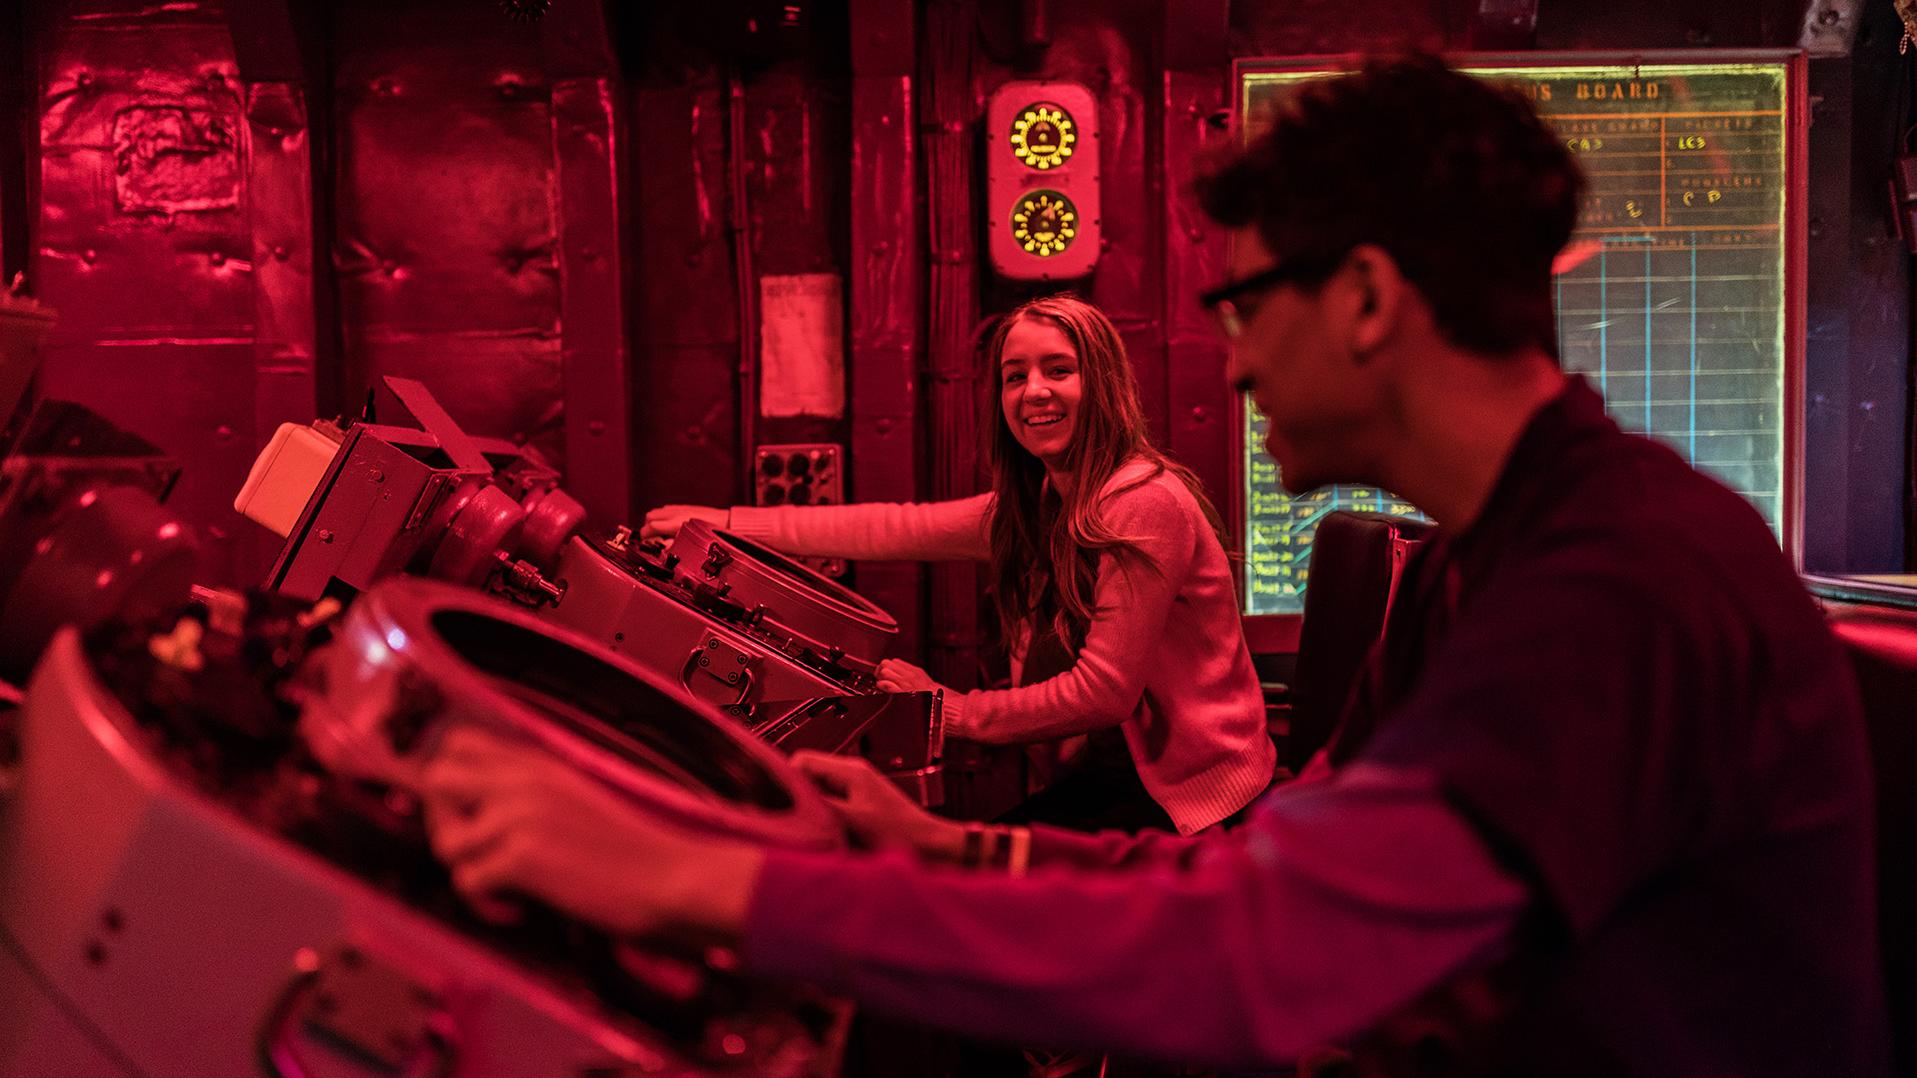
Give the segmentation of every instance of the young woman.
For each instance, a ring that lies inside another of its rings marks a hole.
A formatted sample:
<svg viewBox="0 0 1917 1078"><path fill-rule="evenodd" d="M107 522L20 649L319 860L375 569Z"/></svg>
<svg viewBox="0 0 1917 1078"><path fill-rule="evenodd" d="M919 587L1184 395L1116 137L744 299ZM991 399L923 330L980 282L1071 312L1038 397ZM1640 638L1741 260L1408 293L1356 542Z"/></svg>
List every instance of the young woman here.
<svg viewBox="0 0 1917 1078"><path fill-rule="evenodd" d="M1150 443L1133 374L1118 333L1105 314L1074 296L1060 295L1027 302L1000 322L986 351L998 389L998 413L988 453L994 483L991 492L951 502L778 508L665 506L647 515L641 537L668 539L694 517L792 554L862 559L985 560L992 564L994 607L1012 651L1015 688L945 695L947 734L990 744L1034 743L1118 728L1144 791L1178 831L1188 835L1230 818L1262 792L1274 777L1275 751L1266 731L1262 698L1240 623L1232 574L1219 533L1219 521L1195 477ZM938 688L925 670L889 659L878 668L880 686L890 692Z"/></svg>

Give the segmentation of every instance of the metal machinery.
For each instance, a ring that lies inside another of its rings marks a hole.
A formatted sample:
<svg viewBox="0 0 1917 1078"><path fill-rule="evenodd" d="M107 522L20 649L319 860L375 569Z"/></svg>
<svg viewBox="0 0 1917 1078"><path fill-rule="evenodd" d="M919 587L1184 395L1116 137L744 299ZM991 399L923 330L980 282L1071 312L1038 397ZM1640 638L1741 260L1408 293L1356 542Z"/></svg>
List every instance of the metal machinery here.
<svg viewBox="0 0 1917 1078"><path fill-rule="evenodd" d="M280 1075L809 1075L835 1072L846 1008L804 992L749 985L709 959L638 952L530 903L504 926L471 914L426 846L414 791L418 763L451 724L478 724L556 755L634 804L693 829L800 848L828 848L842 841L834 815L775 751L660 675L496 598L434 582L399 577L364 593L348 611L258 596L243 611L199 612L152 629L59 634L36 671L19 717L18 758L0 806L0 1072L9 1074Z"/></svg>
<svg viewBox="0 0 1917 1078"><path fill-rule="evenodd" d="M890 694L877 692L872 674L898 629L890 616L854 592L756 543L691 520L665 549L634 544L625 528L604 540L575 537L561 550L556 576L566 584L566 596L549 611L552 618L679 680L688 690L739 717L759 736L783 748L862 753L927 804L938 803L942 730L939 698L930 693Z"/></svg>
<svg viewBox="0 0 1917 1078"><path fill-rule="evenodd" d="M0 590L0 680L22 682L57 629L65 623L91 628L122 612L156 611L187 596L196 559L193 531L162 503L180 470L155 447L78 404L59 400L26 401L26 391L38 364L37 341L54 322L53 313L23 297L0 294Z"/></svg>
<svg viewBox="0 0 1917 1078"><path fill-rule="evenodd" d="M151 445L74 403L47 399L34 408L0 460L0 628L0 678L21 682L59 627L70 623L91 629L116 616L156 612L188 595L197 561L193 530L162 503L179 469Z"/></svg>
<svg viewBox="0 0 1917 1078"><path fill-rule="evenodd" d="M0 692L0 1073L12 1075L810 1075L835 1073L847 1008L805 992L745 984L711 956L642 952L529 902L505 925L478 917L455 893L425 841L415 792L418 764L451 724L479 724L551 754L646 811L695 830L808 849L843 841L834 815L774 749L674 681L528 610L565 594L541 574L584 517L537 458L508 445L466 438L416 385L396 384L386 408L421 425L319 428L278 456L328 493L278 507L291 541L273 570L278 596L196 592L192 530L161 504L179 469L152 446L80 406L53 400L17 409L48 314L0 299L0 678L31 678L25 693ZM395 575L402 569L439 575L463 587ZM254 490L256 511L272 516L271 491Z"/></svg>
<svg viewBox="0 0 1917 1078"><path fill-rule="evenodd" d="M328 595L345 598L394 572L410 572L497 591L533 605L556 600L562 591L539 574L565 540L585 522L584 509L557 487L558 475L532 451L495 439L476 439L464 433L420 382L392 377L383 379L384 411L398 411L417 426L374 422L375 409L343 430L327 422L313 426L332 451L316 486L303 480L298 452L273 441L236 505L255 519L272 520L273 509L260 510L260 503L302 504L266 582L271 591L310 601ZM291 476L293 491L284 493L287 483L278 476Z"/></svg>
<svg viewBox="0 0 1917 1078"><path fill-rule="evenodd" d="M608 532L586 527L583 510L557 486L557 474L527 449L466 435L418 382L387 377L388 407L405 411L417 428L361 420L344 429L316 423L304 465L275 438L241 496L241 510L271 526L277 512L287 538L267 585L284 595L309 600L350 595L395 572L427 575L501 594L677 682L693 695L722 707L780 748L862 753L927 805L942 799L940 700L933 694L879 694L872 673L898 631L891 616L847 588L767 548L695 521L666 548L638 545L625 526Z"/></svg>
<svg viewBox="0 0 1917 1078"><path fill-rule="evenodd" d="M846 484L842 464L843 446L833 443L775 443L756 446L753 476L753 504L760 506L792 505L797 506L842 504L845 500ZM799 562L831 578L844 578L847 568L845 560L837 558L800 558Z"/></svg>

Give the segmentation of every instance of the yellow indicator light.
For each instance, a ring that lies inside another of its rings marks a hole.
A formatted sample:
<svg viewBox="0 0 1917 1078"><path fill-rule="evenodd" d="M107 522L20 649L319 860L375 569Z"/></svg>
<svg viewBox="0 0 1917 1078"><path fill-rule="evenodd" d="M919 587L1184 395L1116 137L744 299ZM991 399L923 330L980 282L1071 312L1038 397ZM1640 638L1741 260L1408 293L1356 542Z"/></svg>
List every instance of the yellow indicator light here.
<svg viewBox="0 0 1917 1078"><path fill-rule="evenodd" d="M1023 109L1012 124L1009 140L1014 156L1024 165L1040 171L1047 171L1059 167L1072 156L1078 137L1076 125L1069 113L1059 105L1041 101Z"/></svg>
<svg viewBox="0 0 1917 1078"><path fill-rule="evenodd" d="M1024 251L1040 258L1048 258L1063 252L1070 246L1077 234L1077 210L1068 197L1057 191L1037 190L1022 196L1014 207L1011 216L1012 236Z"/></svg>

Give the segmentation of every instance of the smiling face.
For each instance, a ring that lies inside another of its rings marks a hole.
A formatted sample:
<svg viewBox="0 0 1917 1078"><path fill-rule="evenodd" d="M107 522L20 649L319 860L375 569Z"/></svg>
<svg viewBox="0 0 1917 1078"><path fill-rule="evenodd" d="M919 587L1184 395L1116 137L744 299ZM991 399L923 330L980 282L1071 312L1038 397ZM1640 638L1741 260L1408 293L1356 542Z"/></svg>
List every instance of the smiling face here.
<svg viewBox="0 0 1917 1078"><path fill-rule="evenodd" d="M998 362L1002 414L1015 440L1054 473L1063 469L1077 424L1082 394L1079 354L1070 337L1050 318L1022 316L1006 333Z"/></svg>
<svg viewBox="0 0 1917 1078"><path fill-rule="evenodd" d="M1395 268L1377 248L1360 244L1322 284L1308 287L1295 283L1281 284L1237 304L1241 324L1230 354L1228 376L1268 420L1265 447L1278 466L1281 486L1295 494L1336 483L1377 483L1379 458L1392 437L1389 424L1399 350L1389 343L1403 334L1398 311L1411 300ZM1243 228L1233 237L1233 279L1250 278L1278 262L1254 228Z"/></svg>

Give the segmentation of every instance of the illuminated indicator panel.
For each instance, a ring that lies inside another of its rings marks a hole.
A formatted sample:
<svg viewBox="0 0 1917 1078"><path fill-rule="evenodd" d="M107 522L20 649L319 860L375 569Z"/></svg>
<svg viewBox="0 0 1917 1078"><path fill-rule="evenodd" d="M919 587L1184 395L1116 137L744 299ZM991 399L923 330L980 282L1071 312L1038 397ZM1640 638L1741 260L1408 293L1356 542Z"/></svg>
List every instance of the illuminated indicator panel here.
<svg viewBox="0 0 1917 1078"><path fill-rule="evenodd" d="M1784 196L1789 179L1786 63L1466 68L1476 75L1513 82L1523 88L1564 138L1590 182L1579 226L1555 276L1559 348L1567 369L1584 372L1606 397L1612 416L1625 428L1650 433L1752 501L1776 529L1784 513L1786 324ZM1410 515L1416 509L1374 489L1332 488L1293 498L1283 493L1263 445L1264 421L1248 403L1244 411L1240 501L1246 545L1245 610L1251 614L1300 613L1311 538L1321 517L1336 507ZM1267 127L1272 106L1294 85L1328 71L1244 71L1241 103L1250 133Z"/></svg>
<svg viewBox="0 0 1917 1078"><path fill-rule="evenodd" d="M1040 190L1020 198L1011 213L1012 237L1024 252L1040 258L1050 257L1064 252L1077 237L1077 211L1072 202L1060 192Z"/></svg>
<svg viewBox="0 0 1917 1078"><path fill-rule="evenodd" d="M1089 89L1077 83L1028 80L1003 83L992 95L987 106L985 141L988 250L996 273L1011 279L1067 281L1090 274L1100 255L1097 105Z"/></svg>
<svg viewBox="0 0 1917 1078"><path fill-rule="evenodd" d="M1076 125L1068 112L1060 106L1047 102L1038 102L1024 108L1014 120L1008 138L1008 144L1017 160L1028 167L1044 171L1059 167L1072 155L1077 138Z"/></svg>

